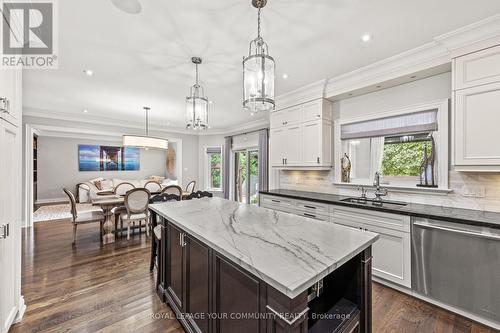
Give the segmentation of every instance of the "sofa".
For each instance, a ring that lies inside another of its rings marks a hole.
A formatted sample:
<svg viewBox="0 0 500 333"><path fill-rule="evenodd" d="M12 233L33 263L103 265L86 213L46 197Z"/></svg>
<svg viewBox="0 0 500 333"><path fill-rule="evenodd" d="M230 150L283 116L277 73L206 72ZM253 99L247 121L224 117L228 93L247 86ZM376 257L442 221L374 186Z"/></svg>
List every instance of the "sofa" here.
<svg viewBox="0 0 500 333"><path fill-rule="evenodd" d="M103 194L113 192L116 186L121 183L127 182L133 184L137 188L144 187L148 181L156 181L161 184L162 187L166 187L172 185L178 185L178 180L155 176L151 176L150 178L137 180L113 178L114 179L105 179L101 177L89 180L85 182L77 184L77 188L78 202L83 203L90 203L92 199L93 199L99 196L99 192Z"/></svg>

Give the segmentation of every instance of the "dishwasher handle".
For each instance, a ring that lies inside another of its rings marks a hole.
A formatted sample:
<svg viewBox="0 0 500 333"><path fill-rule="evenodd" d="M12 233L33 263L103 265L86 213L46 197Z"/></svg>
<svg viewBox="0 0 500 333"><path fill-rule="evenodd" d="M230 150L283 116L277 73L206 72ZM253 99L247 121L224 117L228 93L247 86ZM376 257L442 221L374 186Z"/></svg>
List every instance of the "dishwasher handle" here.
<svg viewBox="0 0 500 333"><path fill-rule="evenodd" d="M444 231L450 232L477 237L500 241L500 235L487 234L479 232L470 231L451 228L430 224L414 222L413 225L419 227Z"/></svg>

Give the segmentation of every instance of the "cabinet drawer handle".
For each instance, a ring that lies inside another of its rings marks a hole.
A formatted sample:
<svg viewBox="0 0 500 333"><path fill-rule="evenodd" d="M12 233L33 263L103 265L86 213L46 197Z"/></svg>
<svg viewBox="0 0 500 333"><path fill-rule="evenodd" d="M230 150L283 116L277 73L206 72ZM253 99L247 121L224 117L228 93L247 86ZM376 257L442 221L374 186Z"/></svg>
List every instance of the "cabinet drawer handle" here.
<svg viewBox="0 0 500 333"><path fill-rule="evenodd" d="M312 206L310 206L306 205L303 207L313 209L318 209L316 207Z"/></svg>
<svg viewBox="0 0 500 333"><path fill-rule="evenodd" d="M281 201L277 200L271 199L271 201L277 203L281 203Z"/></svg>
<svg viewBox="0 0 500 333"><path fill-rule="evenodd" d="M10 103L8 99L9 98L4 97L0 97L0 112L6 113L10 113Z"/></svg>
<svg viewBox="0 0 500 333"><path fill-rule="evenodd" d="M317 163L320 164L320 157L317 157Z"/></svg>
<svg viewBox="0 0 500 333"><path fill-rule="evenodd" d="M307 217L316 218L316 216L312 214L304 213L303 215Z"/></svg>

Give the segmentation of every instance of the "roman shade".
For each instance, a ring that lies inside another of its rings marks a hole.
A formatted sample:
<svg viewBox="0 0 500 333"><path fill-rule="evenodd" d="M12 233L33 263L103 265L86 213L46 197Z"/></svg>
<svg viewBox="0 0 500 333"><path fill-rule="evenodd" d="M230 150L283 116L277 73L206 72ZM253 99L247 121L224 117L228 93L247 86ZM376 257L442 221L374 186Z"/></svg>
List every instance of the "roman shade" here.
<svg viewBox="0 0 500 333"><path fill-rule="evenodd" d="M206 149L206 153L209 154L221 154L222 152L222 151L221 147L209 147Z"/></svg>
<svg viewBox="0 0 500 333"><path fill-rule="evenodd" d="M346 124L341 125L341 140L352 139L382 137L400 134L436 131L438 129L437 122L437 110L427 110L413 113L364 121Z"/></svg>

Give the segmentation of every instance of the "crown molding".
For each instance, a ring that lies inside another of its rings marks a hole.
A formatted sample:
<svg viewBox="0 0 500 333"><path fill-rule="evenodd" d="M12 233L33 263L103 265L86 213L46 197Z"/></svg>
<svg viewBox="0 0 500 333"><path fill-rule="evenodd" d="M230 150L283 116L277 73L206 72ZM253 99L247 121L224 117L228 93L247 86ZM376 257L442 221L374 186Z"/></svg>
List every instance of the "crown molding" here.
<svg viewBox="0 0 500 333"><path fill-rule="evenodd" d="M265 117L265 118L246 123L241 125L223 129L217 130L210 130L203 132L198 133L200 136L211 135L222 135L227 136L244 133L244 132L269 127L270 124L269 117Z"/></svg>
<svg viewBox="0 0 500 333"><path fill-rule="evenodd" d="M448 50L453 58L473 52L496 45L500 44L500 14L495 15L487 18L439 36L438 36L433 39Z"/></svg>
<svg viewBox="0 0 500 333"><path fill-rule="evenodd" d="M317 99L324 98L325 88L327 84L327 79L322 79L322 80L314 82L303 87L294 90L276 97L276 109L281 109L293 106L311 101Z"/></svg>
<svg viewBox="0 0 500 333"><path fill-rule="evenodd" d="M500 44L500 13L482 20L436 37L430 42L415 48L355 70L335 77L310 84L281 95L276 98L279 108L295 105L317 98L327 98L333 100L350 92L357 91L370 92L366 89L381 83L390 82L417 73L431 73L433 69L438 73L451 63L451 58ZM404 83L398 80L399 84Z"/></svg>

